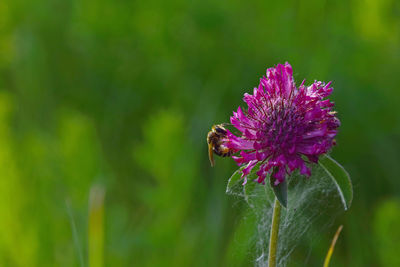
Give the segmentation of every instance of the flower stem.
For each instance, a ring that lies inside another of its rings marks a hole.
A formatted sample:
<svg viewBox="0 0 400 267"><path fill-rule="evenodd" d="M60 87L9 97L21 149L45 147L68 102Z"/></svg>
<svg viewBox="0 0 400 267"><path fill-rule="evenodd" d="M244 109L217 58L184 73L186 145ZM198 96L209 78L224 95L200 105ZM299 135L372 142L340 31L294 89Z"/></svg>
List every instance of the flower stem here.
<svg viewBox="0 0 400 267"><path fill-rule="evenodd" d="M275 198L274 205L270 235L269 250L268 267L275 267L276 265L276 256L278 241L279 228L280 222L281 206L277 198Z"/></svg>

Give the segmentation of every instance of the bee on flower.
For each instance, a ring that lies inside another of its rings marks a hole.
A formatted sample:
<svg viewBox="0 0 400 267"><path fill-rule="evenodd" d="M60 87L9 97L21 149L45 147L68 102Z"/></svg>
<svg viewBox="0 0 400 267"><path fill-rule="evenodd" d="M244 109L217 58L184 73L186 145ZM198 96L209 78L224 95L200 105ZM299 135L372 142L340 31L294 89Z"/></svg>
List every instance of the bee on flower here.
<svg viewBox="0 0 400 267"><path fill-rule="evenodd" d="M276 185L284 181L286 176L290 175L294 170L298 169L302 175L310 176L311 172L307 163L317 163L319 156L328 152L335 143L335 138L340 122L336 116L336 112L332 110L334 104L327 97L331 94L333 89L330 82L326 84L317 80L307 87L304 80L297 88L294 81L292 67L288 62L266 70L266 76L262 77L258 86L253 90L253 94L245 93L243 99L247 106L243 111L240 106L230 119L231 124L238 130L239 134L235 135L228 129L223 128L223 142L218 143L219 147L223 147L225 151L229 151L229 156L236 152L240 154L232 156L239 166L246 166L242 170L242 176L245 184L248 175L257 163L261 163L257 173L259 183L263 183L268 173L272 173Z"/></svg>
<svg viewBox="0 0 400 267"><path fill-rule="evenodd" d="M235 154L235 150L228 148L225 144L227 140L226 138L227 136L227 131L224 126L227 124L219 124L217 125L213 125L207 136L207 138L209 157L210 163L212 167L216 164L215 163L213 155L215 154L222 157L231 157L234 152Z"/></svg>

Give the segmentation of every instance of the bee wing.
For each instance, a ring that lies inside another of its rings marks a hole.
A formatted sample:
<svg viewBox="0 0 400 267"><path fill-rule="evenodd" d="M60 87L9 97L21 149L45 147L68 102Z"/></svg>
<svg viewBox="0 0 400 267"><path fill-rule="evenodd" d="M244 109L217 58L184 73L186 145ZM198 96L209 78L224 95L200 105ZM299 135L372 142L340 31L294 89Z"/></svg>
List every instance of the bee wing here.
<svg viewBox="0 0 400 267"><path fill-rule="evenodd" d="M233 124L229 123L222 123L217 125L224 127L229 126L233 126Z"/></svg>
<svg viewBox="0 0 400 267"><path fill-rule="evenodd" d="M241 135L241 133L234 127L231 126L235 126L231 123L222 123L217 125L224 127L225 129L229 129L233 134L237 135Z"/></svg>
<svg viewBox="0 0 400 267"><path fill-rule="evenodd" d="M208 150L210 163L213 168L215 165L214 159L213 157L214 153L213 152L213 148L212 144L208 144Z"/></svg>

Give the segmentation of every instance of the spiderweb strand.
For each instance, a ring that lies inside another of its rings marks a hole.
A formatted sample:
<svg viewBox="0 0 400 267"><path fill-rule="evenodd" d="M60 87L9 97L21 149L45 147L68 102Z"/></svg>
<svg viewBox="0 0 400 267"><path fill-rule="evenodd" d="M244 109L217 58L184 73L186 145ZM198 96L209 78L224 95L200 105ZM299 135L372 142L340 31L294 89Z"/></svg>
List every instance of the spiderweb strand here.
<svg viewBox="0 0 400 267"><path fill-rule="evenodd" d="M295 260L290 258L291 255L301 241L307 240L308 244L318 241L321 236L321 231L331 226L337 216L344 212L337 190L331 179L320 166L313 164L312 175L310 178L305 178L296 171L292 176L288 178L288 208L281 210L281 219L279 231L279 237L277 249L276 266L286 266L289 262ZM255 177L250 174L247 184L243 186L240 182L234 185L227 193L235 196L239 199L245 200L249 207L256 217L257 223L256 235L253 239L254 244L250 252L255 264L253 265L263 267L268 265L268 249L273 209L273 204L275 197L268 184L264 186L252 181L251 177ZM300 263L307 265L307 261L311 259L302 259ZM318 226L318 231L310 231L314 227Z"/></svg>

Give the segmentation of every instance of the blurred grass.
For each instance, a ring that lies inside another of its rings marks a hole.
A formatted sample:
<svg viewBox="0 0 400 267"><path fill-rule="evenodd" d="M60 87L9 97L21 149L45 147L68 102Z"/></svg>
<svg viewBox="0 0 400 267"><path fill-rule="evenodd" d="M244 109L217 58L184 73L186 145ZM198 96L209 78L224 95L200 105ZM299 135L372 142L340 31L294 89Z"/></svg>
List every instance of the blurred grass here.
<svg viewBox="0 0 400 267"><path fill-rule="evenodd" d="M381 266L395 266L400 265L400 260L398 256L398 242L396 241L400 239L400 231L398 227L400 220L400 203L398 199L388 199L380 202L374 213L373 223L373 237L377 243L377 248L378 258Z"/></svg>
<svg viewBox="0 0 400 267"><path fill-rule="evenodd" d="M89 208L88 243L88 252L89 266L96 267L100 267L104 266L104 208L104 202L105 192L103 187L99 185L93 185L90 191L89 202Z"/></svg>
<svg viewBox="0 0 400 267"><path fill-rule="evenodd" d="M253 230L251 221L241 221L246 206L225 194L225 183L236 166L231 160L217 160L215 169L209 167L204 136L213 123L227 121L233 109L241 103L242 93L252 90L267 67L287 60L294 66L295 81L332 80L335 90L333 95L342 124L333 157L343 164L352 176L355 191L353 207L337 221L345 226L332 259L332 266L395 266L398 247L394 241L397 236L387 234L396 219L396 205L386 204L386 199L398 198L400 190L400 118L398 110L400 75L400 3L394 0L312 1L157 1L92 1L49 1L5 0L0 2L0 262L1 266L80 266L65 202L69 198L85 261L89 255L89 191L94 184L102 184L107 192L104 207L104 266L252 266L251 245L247 243ZM328 230L317 248L310 253L308 243L299 247L294 259L301 267L303 251L314 263L324 258L331 234Z"/></svg>

